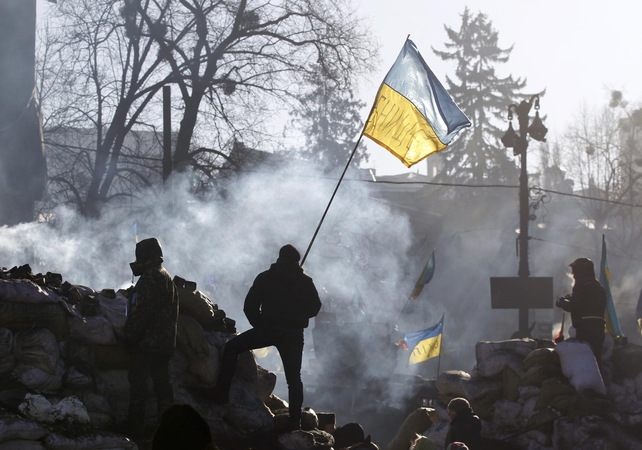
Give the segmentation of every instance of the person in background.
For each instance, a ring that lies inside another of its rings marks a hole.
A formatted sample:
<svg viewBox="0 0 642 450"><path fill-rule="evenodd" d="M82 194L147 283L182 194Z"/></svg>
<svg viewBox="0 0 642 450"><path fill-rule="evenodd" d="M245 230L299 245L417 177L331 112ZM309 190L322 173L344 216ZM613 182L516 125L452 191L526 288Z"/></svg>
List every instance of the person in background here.
<svg viewBox="0 0 642 450"><path fill-rule="evenodd" d="M280 354L288 387L289 413L288 430L300 430L304 390L301 378L302 355L304 344L304 329L309 325L309 319L317 315L321 307L321 302L312 278L305 274L299 265L300 253L294 246L287 244L280 249L277 261L271 265L270 269L259 274L256 278L246 297L244 305L244 313L253 328L233 338L226 343L223 353L220 373L215 386L210 393L210 397L217 402L226 404L229 400L229 391L238 359L240 353L254 349L275 346Z"/></svg>
<svg viewBox="0 0 642 450"><path fill-rule="evenodd" d="M162 417L160 424L154 436L152 443L152 450L219 450L213 442L209 425L197 411L190 405L184 404L182 405L175 405L166 410Z"/></svg>
<svg viewBox="0 0 642 450"><path fill-rule="evenodd" d="M446 449L450 449L449 445L455 443L462 443L466 445L469 450L479 450L482 444L481 433L481 421L478 416L474 414L469 402L464 398L458 397L452 399L447 406L447 411L450 418L451 422L445 441Z"/></svg>
<svg viewBox="0 0 642 450"><path fill-rule="evenodd" d="M601 363L601 356L605 334L605 322L604 318L607 298L605 289L595 277L594 264L590 259L582 257L577 259L570 264L574 281L572 293L558 299L555 305L571 313L572 326L576 329L576 338L586 342L591 346L599 367Z"/></svg>
<svg viewBox="0 0 642 450"><path fill-rule="evenodd" d="M145 403L147 395L147 379L151 377L157 402L157 415L159 423L164 412L174 404L173 391L169 375L169 362L176 346L177 324L179 305L178 295L170 274L162 267L163 259L161 244L155 237L140 241L136 246L136 261L130 264L134 276L140 277L129 297L135 296L124 327L125 349L132 356L128 376L130 387L130 400L128 412L128 429L133 439L144 438Z"/></svg>

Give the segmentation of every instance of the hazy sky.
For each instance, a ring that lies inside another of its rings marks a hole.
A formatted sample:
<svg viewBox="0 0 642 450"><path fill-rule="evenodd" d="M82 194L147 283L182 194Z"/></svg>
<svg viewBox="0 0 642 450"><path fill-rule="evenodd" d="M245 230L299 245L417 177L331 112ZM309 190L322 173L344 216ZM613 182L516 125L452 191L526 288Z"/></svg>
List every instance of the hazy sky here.
<svg viewBox="0 0 642 450"><path fill-rule="evenodd" d="M499 34L499 44L502 49L514 45L510 60L499 71L500 76L526 77L528 82L525 93L537 92L546 89L546 94L541 101L541 113L548 116L545 125L549 128L548 141L553 141L556 135L563 133L565 126L574 117L583 101L588 105L601 105L608 101L608 89L622 89L630 102L638 102L642 97L642 86L639 81L642 70L642 27L639 19L642 9L636 1L621 1L603 2L571 0L526 0L509 2L505 0L451 0L447 2L431 0L360 0L357 12L369 22L381 46L381 63L371 80L362 90L362 99L371 106L379 84L394 61L409 33L430 67L445 85L446 75L454 77L454 65L442 61L432 52L431 47L442 50L447 39L444 24L456 30L461 26L461 14L467 5L472 13L481 12L487 14ZM399 173L420 169L425 174L425 165L420 163L409 170L389 153L366 139L372 156L370 162L380 174Z"/></svg>

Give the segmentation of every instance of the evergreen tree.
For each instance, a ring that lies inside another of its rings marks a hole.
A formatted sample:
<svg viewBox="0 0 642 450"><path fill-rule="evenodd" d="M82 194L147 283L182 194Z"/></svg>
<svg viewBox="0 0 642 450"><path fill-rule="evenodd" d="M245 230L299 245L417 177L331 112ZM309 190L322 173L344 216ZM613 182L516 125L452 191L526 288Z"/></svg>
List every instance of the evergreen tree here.
<svg viewBox="0 0 642 450"><path fill-rule="evenodd" d="M352 87L343 84L319 64L313 68L308 78L310 90L299 98L300 107L291 112L293 126L305 135L305 146L295 151L303 158L321 163L323 168L327 171L344 167L355 144L363 125L361 117L362 110L367 104L355 98ZM358 167L360 163L369 160L364 144L360 144L351 163L351 167Z"/></svg>
<svg viewBox="0 0 642 450"><path fill-rule="evenodd" d="M526 84L526 80L521 78L514 79L512 75L502 78L495 73L495 66L508 62L512 47L503 50L498 44L498 34L485 14L479 13L472 15L467 7L463 12L460 31L444 26L450 42L445 43L446 50L440 51L433 48L433 52L443 60L456 62L456 79L446 78L449 93L460 108L468 117L472 124L472 128L463 132L443 153L444 169L436 178L445 181L479 183L517 182L518 170L515 162L499 140L507 128L506 118L508 105L519 101L525 97L520 91Z"/></svg>

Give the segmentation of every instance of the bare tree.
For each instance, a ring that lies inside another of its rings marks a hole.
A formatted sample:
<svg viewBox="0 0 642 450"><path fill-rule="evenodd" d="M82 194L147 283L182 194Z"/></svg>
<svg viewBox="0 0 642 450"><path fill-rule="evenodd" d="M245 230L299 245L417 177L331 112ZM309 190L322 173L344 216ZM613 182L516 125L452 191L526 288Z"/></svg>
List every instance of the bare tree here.
<svg viewBox="0 0 642 450"><path fill-rule="evenodd" d="M224 164L234 143L241 138L250 147L260 146L270 139L264 127L302 88L314 62L322 61L346 79L370 68L375 52L366 32L351 10L349 0L162 0L60 0L56 12L57 28L49 43L51 49L41 51L42 100L46 121L45 126L51 133L69 128L94 130L95 139L75 151L68 145L49 141L50 148L64 148L72 163L61 164L52 181L67 200L88 215L97 215L105 202L134 195L144 179L153 184L158 180L150 173L159 169L161 155L150 155L136 166L129 157L138 157L125 148L127 136L160 123L160 108L150 107L160 100L154 97L163 85L176 85L173 113L179 124L175 145L174 166L181 170L191 167L206 179L214 179ZM70 174L71 166L86 173L82 177Z"/></svg>

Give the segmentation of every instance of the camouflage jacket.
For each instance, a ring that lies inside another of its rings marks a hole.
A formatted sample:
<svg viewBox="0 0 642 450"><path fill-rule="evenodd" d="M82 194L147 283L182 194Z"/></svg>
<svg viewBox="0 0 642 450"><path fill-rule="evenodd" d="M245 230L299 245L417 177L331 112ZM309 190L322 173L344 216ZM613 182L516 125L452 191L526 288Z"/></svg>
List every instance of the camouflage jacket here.
<svg viewBox="0 0 642 450"><path fill-rule="evenodd" d="M178 294L170 275L160 264L154 264L143 272L135 286L136 300L127 318L124 330L126 343L129 348L135 351L172 355L176 346L177 324L179 305Z"/></svg>

